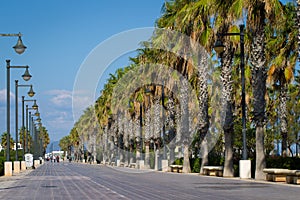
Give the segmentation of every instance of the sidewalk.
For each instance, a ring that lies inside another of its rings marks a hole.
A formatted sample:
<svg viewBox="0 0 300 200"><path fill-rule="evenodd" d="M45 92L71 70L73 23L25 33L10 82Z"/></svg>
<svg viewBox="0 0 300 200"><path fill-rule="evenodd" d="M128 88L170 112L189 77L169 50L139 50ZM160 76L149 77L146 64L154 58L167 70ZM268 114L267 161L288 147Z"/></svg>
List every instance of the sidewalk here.
<svg viewBox="0 0 300 200"><path fill-rule="evenodd" d="M76 199L99 199L99 197L104 197L100 199L122 199L122 196L116 196L116 194L112 193L110 189L96 183L89 177L83 176L77 172L70 170L68 166L73 165L66 162L53 163L47 162L46 163L33 170L27 170L21 173L8 177L0 177L0 199L11 200L18 200L22 199L31 200L35 199L38 200L42 199L45 200L55 200L60 199L64 200L69 199L71 200Z"/></svg>

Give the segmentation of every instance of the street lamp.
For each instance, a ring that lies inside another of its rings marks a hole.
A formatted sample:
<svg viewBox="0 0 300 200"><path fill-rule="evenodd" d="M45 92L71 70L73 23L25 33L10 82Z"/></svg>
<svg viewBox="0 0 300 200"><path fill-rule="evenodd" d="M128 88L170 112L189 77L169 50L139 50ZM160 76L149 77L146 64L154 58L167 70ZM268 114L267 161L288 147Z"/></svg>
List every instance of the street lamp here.
<svg viewBox="0 0 300 200"><path fill-rule="evenodd" d="M32 131L31 126L31 122L29 125L29 121L28 118L31 119L31 113L30 111L28 115L28 110L36 110L36 113L33 115L38 116L40 115L38 111L39 110L37 110L33 108L28 108L28 105L26 105L26 124L25 131L26 135L25 140L25 151L27 154L28 150L28 145L29 147L28 142L29 138L28 137L28 129L30 134ZM27 101L35 101L33 100L25 100L21 102L23 102L22 104L24 109L24 102ZM24 114L23 116L23 122L24 120Z"/></svg>
<svg viewBox="0 0 300 200"><path fill-rule="evenodd" d="M27 47L24 45L21 38L22 34L20 33L16 34L0 34L1 37L18 37L18 40L16 45L12 47L14 48L16 53L21 54L24 52Z"/></svg>
<svg viewBox="0 0 300 200"><path fill-rule="evenodd" d="M246 160L248 156L247 155L246 136L246 111L245 92L245 75L244 56L244 25L240 25L239 28L240 28L240 32L238 33L224 33L218 34L218 39L215 44L214 48L215 50L219 55L223 53L225 47L220 40L220 37L227 36L240 36L240 47L241 51L240 56L241 73L242 91L242 99L241 103L242 111L242 125L243 145L243 160Z"/></svg>
<svg viewBox="0 0 300 200"><path fill-rule="evenodd" d="M25 81L26 81L30 80L31 76L28 70L29 66L11 66L10 64L10 60L6 60L7 66L6 65L7 71L7 90L6 88L7 96L7 142L8 140L7 145L6 160L9 161L10 159L10 124L10 68L14 68L19 69L24 68L26 69L24 74L22 76Z"/></svg>
<svg viewBox="0 0 300 200"><path fill-rule="evenodd" d="M30 87L30 89L28 93L28 94L31 98L35 93L33 92L32 85L20 85L18 84L18 80L15 80L15 130L16 142L15 140L16 144L16 152L15 157L16 155L16 162L18 159L18 87ZM23 135L23 140L24 138L24 133ZM23 154L24 152L24 151L23 149ZM24 144L24 139L23 142ZM23 148L24 149L24 145Z"/></svg>
<svg viewBox="0 0 300 200"><path fill-rule="evenodd" d="M39 123L41 123L41 119L39 115L38 118L35 120L33 118L33 116L31 116L31 125L32 132L34 139L34 150L33 148L34 159L38 159L38 135L39 129L38 131L35 125L37 124L34 124L34 121L36 121ZM31 113L29 114L31 115Z"/></svg>
<svg viewBox="0 0 300 200"><path fill-rule="evenodd" d="M24 107L25 102L30 101L34 101L36 104L36 101L34 100L25 100L25 96L22 96L22 130L24 131L23 136L23 155L24 155L26 151L27 153L27 143L26 141L28 140L27 135L28 119L28 105L26 105L26 113L27 111L26 116L26 128L25 126L25 122L24 118L25 116L24 111L25 113ZM39 115L38 109L36 109L36 111L35 115ZM33 107L32 109L34 109Z"/></svg>

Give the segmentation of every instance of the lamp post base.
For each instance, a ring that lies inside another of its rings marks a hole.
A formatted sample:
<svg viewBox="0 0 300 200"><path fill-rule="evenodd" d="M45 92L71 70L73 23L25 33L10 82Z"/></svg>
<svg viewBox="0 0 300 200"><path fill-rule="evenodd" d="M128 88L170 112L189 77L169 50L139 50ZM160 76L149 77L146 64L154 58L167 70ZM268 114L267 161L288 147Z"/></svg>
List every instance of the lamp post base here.
<svg viewBox="0 0 300 200"><path fill-rule="evenodd" d="M4 175L7 176L12 176L12 162L11 161L7 161L5 162L4 163Z"/></svg>
<svg viewBox="0 0 300 200"><path fill-rule="evenodd" d="M251 160L240 160L239 163L239 174L241 179L250 179L251 177Z"/></svg>

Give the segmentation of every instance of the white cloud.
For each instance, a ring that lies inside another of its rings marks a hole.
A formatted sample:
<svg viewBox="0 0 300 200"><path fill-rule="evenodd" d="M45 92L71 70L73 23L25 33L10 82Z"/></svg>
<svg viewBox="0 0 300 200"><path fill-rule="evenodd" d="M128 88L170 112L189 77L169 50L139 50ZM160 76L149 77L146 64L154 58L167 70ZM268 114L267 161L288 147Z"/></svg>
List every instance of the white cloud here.
<svg viewBox="0 0 300 200"><path fill-rule="evenodd" d="M93 105L95 102L95 97L91 95L92 93L88 91L80 90L76 90L78 91L73 91L73 103L72 101L73 105L72 106L74 119L76 119L76 120L82 115L84 110L91 105Z"/></svg>
<svg viewBox="0 0 300 200"><path fill-rule="evenodd" d="M50 99L50 100L55 106L62 107L71 107L72 103L72 93L71 91L63 90L49 90L51 91L47 91L45 94L52 96Z"/></svg>
<svg viewBox="0 0 300 200"><path fill-rule="evenodd" d="M0 103L6 103L6 92L7 90L6 89L2 89L1 91L0 89ZM14 100L15 99L15 95L11 92L10 91L10 96L11 100Z"/></svg>

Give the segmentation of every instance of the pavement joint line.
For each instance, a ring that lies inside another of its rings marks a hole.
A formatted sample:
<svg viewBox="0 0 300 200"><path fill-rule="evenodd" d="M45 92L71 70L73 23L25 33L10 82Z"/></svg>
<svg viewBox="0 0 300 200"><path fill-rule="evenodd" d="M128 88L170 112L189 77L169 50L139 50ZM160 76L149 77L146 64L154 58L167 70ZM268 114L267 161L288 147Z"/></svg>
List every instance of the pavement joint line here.
<svg viewBox="0 0 300 200"><path fill-rule="evenodd" d="M93 165L97 165L102 166L113 169L118 168L123 169L123 168L127 170L124 170L124 171L128 170L137 171L134 173L143 173L147 171L147 172L162 173L177 175L182 176L200 176L208 178L216 179L229 180L235 180L245 182L261 183L266 184L278 185L282 186L291 187L300 187L300 185L294 184L288 184L284 182L275 182L263 180L249 179L242 179L238 177L225 177L209 176L201 175L198 173L178 173L168 172L158 171L151 169L141 169L143 170L133 168L123 167L113 166L100 164L91 164ZM83 164L87 164L85 163L80 163ZM142 171L143 172L138 172L138 171ZM123 170L121 170L119 171L123 171Z"/></svg>

